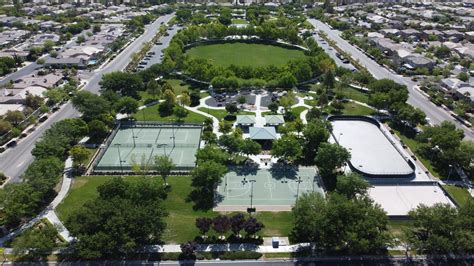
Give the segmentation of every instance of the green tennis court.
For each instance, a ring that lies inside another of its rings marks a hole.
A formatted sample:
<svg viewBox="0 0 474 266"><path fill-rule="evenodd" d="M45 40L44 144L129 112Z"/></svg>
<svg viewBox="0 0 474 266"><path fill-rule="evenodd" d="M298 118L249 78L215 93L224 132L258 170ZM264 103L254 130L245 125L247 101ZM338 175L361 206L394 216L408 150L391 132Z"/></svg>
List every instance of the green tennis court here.
<svg viewBox="0 0 474 266"><path fill-rule="evenodd" d="M167 124L143 123L127 124L121 126L113 132L105 144L97 164L94 169L95 172L106 171L128 171L132 170L132 165L137 163L148 168L153 164L155 156L160 155L165 155L170 157L178 170L192 169L195 165L195 156L200 144L201 130L201 126L185 125L181 124L177 125Z"/></svg>
<svg viewBox="0 0 474 266"><path fill-rule="evenodd" d="M216 202L219 210L226 210L226 206L231 207L227 210L236 210L235 207L239 205L243 209L249 207L252 199L252 203L259 211L259 206L290 206L294 204L298 195L309 192L317 192L324 193L318 176L315 168L308 168L276 167L268 169L254 169L242 167L231 169L226 175L217 189L216 196Z"/></svg>

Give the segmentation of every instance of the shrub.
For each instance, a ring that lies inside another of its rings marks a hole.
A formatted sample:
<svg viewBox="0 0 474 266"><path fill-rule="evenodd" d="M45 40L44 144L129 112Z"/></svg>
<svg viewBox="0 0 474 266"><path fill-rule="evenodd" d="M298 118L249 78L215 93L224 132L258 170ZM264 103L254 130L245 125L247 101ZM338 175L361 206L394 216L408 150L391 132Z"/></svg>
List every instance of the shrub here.
<svg viewBox="0 0 474 266"><path fill-rule="evenodd" d="M234 251L230 252L226 252L218 256L222 260L231 260L250 259L259 259L262 255L261 253L253 251Z"/></svg>

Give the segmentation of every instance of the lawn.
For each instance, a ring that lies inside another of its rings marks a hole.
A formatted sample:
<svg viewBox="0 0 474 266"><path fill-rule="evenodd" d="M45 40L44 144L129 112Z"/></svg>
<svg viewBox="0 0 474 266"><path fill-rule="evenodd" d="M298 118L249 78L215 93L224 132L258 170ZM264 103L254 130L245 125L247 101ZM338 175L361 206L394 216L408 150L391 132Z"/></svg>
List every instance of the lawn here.
<svg viewBox="0 0 474 266"><path fill-rule="evenodd" d="M248 24L248 22L244 19L232 19L232 24Z"/></svg>
<svg viewBox="0 0 474 266"><path fill-rule="evenodd" d="M443 185L443 187L454 199L460 206L462 206L470 199L472 199L469 193L466 189L450 185Z"/></svg>
<svg viewBox="0 0 474 266"><path fill-rule="evenodd" d="M194 224L197 217L214 217L218 213L211 211L196 211L192 209L193 203L185 201L191 190L191 178L188 176L179 176L177 177L170 177L167 182L173 187L165 201L164 204L170 215L166 218L167 228L163 238L166 243L182 243L186 241L194 239L199 233ZM83 176L75 179L70 192L63 202L58 206L56 210L60 219L64 221L76 210L89 200L97 196L97 187L113 177L106 176ZM255 216L264 223L265 227L262 234L264 236L287 236L292 228L292 218L290 212L281 212L277 213L271 212L260 212ZM140 177L126 177L125 178L131 181Z"/></svg>
<svg viewBox="0 0 474 266"><path fill-rule="evenodd" d="M299 107L295 107L291 109L291 111L295 116L296 117L300 118L299 117L301 112L302 112L308 109L307 107L301 106L297 106Z"/></svg>
<svg viewBox="0 0 474 266"><path fill-rule="evenodd" d="M159 106L158 104L142 109L132 116L137 120L142 121L146 120L147 121L151 121L172 122L177 122L178 120L176 116L172 114L173 115L166 116L162 116L158 110ZM200 123L205 121L206 117L204 116L188 110L188 115L182 120L185 122L196 122Z"/></svg>
<svg viewBox="0 0 474 266"><path fill-rule="evenodd" d="M368 94L360 91L356 89L349 87L347 87L341 90L342 94L347 98L352 99L356 101L364 103L368 103ZM338 90L337 92L339 92Z"/></svg>
<svg viewBox="0 0 474 266"><path fill-rule="evenodd" d="M201 58L208 59L218 66L227 67L231 65L244 66L252 66L256 67L261 66L267 66L271 65L280 66L285 65L288 61L305 57L303 51L294 49L288 49L276 46L263 44L231 43L220 44L204 45L191 48L185 53L192 58Z"/></svg>
<svg viewBox="0 0 474 266"><path fill-rule="evenodd" d="M198 110L205 112L215 117L220 121L224 119L225 117L229 115L229 113L224 109L211 109L204 107L199 107ZM252 112L244 111L240 111L235 115L253 115L256 113ZM233 116L233 117L235 121L235 116Z"/></svg>
<svg viewBox="0 0 474 266"><path fill-rule="evenodd" d="M399 237L402 235L404 230L413 227L414 222L410 220L389 220L388 227L390 233L395 237Z"/></svg>
<svg viewBox="0 0 474 266"><path fill-rule="evenodd" d="M342 111L343 114L348 115L371 115L374 111L374 110L362 105L352 102L347 102L342 105L344 105L344 109Z"/></svg>

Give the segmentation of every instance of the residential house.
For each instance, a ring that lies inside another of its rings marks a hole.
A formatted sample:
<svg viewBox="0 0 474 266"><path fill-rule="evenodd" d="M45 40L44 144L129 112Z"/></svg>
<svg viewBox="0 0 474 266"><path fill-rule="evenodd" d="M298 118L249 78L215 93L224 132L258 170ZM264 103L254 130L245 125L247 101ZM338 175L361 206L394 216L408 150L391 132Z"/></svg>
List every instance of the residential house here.
<svg viewBox="0 0 474 266"><path fill-rule="evenodd" d="M404 29L400 31L400 34L404 39L409 40L417 40L421 39L422 35L423 34L419 31L411 28L407 29Z"/></svg>
<svg viewBox="0 0 474 266"><path fill-rule="evenodd" d="M426 57L419 54L411 54L404 59L404 64L409 66L414 69L419 68L426 68L430 70L432 70L436 64L436 61Z"/></svg>
<svg viewBox="0 0 474 266"><path fill-rule="evenodd" d="M444 32L445 38L453 42L458 42L464 39L464 33L462 33L456 30L447 30L445 31Z"/></svg>

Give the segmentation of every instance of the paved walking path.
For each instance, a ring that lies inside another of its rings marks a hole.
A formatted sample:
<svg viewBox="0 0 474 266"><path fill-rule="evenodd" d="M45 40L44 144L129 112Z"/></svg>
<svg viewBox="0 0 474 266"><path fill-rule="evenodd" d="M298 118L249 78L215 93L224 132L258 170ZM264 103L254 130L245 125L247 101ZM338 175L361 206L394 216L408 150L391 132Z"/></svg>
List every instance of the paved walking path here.
<svg viewBox="0 0 474 266"><path fill-rule="evenodd" d="M63 201L67 194L70 188L72 181L72 167L73 163L71 157L68 157L65 163L63 178L61 188L54 200L38 215L27 223L23 224L22 226L6 235L0 238L0 246L2 246L5 242L10 240L19 235L26 230L34 225L41 220L45 218L50 222L58 228L58 232L65 241L70 242L72 238L67 230L57 216L55 212L55 208Z"/></svg>

